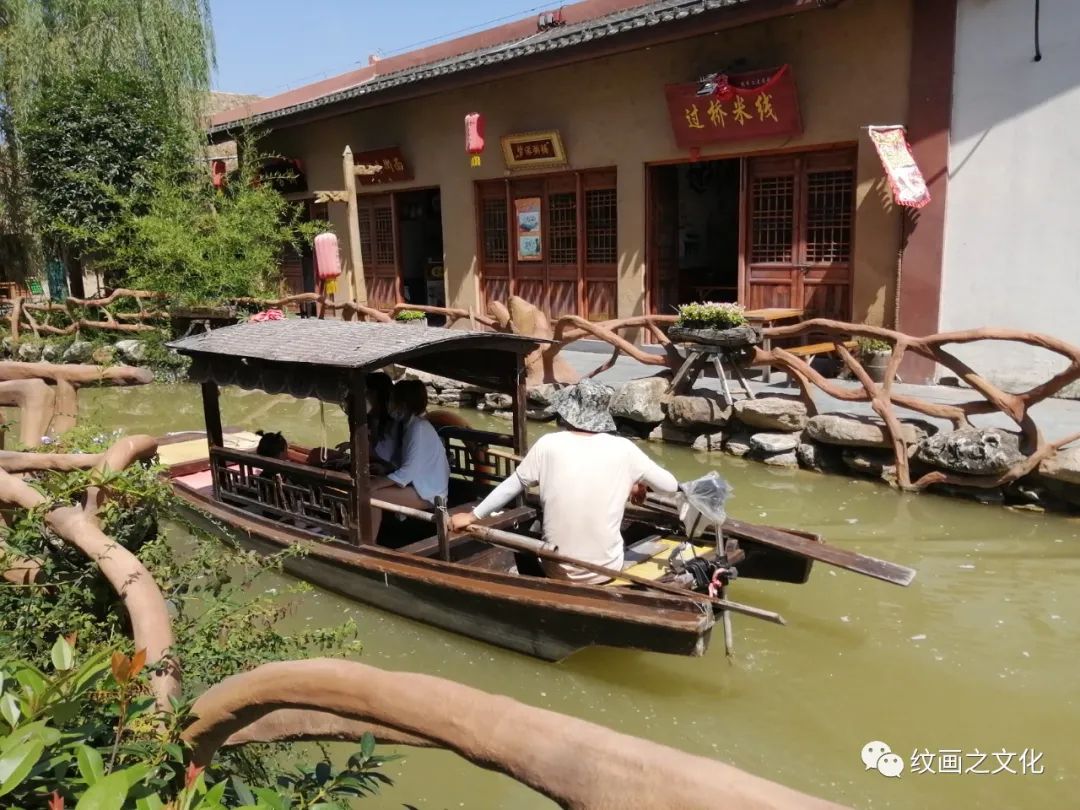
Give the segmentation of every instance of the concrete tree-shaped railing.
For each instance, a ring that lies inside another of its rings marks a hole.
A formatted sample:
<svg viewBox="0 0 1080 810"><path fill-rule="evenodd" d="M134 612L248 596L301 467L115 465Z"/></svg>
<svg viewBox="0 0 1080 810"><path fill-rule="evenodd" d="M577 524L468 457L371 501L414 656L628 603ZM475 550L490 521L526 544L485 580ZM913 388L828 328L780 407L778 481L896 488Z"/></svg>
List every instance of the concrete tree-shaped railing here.
<svg viewBox="0 0 1080 810"><path fill-rule="evenodd" d="M63 303L49 302L40 303L24 298L15 299L8 319L12 338L17 341L27 331L37 338L46 335L70 335L85 330L110 331L127 334L154 331L152 323L167 320L169 314L160 308L146 308L146 302L160 302L163 297L157 293L139 290L117 289L105 297L90 299L68 298ZM135 312L125 311L113 312L114 304L128 299L138 307ZM100 319L85 317L95 311Z"/></svg>
<svg viewBox="0 0 1080 810"><path fill-rule="evenodd" d="M195 699L192 712L195 718L183 734L193 747L195 765L208 765L222 746L293 740L360 740L367 731L384 743L446 748L478 765L507 774L547 796L565 808L629 810L674 806L688 810L723 807L733 810L799 810L838 807L718 762L619 733L592 723L532 707L439 678L409 673L385 672L362 664L337 660L317 659L267 664L224 680ZM108 493L104 473L153 456L157 444L147 436L134 436L120 441L103 454L0 453L0 506L30 510L46 508L46 498L15 474L28 471L88 469L94 471L81 505L55 508L46 513L46 524L65 542L79 549L100 568L130 615L136 648L146 650L154 693L161 711L173 711L170 698L180 696L180 665L169 654L174 641L166 602L154 579L136 556L102 532L96 515ZM10 569L11 557L1 558Z"/></svg>

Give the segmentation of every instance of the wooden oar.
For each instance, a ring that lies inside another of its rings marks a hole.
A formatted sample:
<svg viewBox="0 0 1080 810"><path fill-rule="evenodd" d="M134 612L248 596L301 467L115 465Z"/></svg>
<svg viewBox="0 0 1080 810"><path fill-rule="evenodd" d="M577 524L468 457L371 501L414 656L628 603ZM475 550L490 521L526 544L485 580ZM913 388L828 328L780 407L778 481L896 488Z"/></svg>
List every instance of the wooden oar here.
<svg viewBox="0 0 1080 810"><path fill-rule="evenodd" d="M728 517L724 525L724 530L737 537L745 538L789 553L808 558L897 585L908 586L917 575L914 569L800 536L781 529L751 524ZM668 518L677 518L674 505L662 497L651 493L646 498L646 507Z"/></svg>
<svg viewBox="0 0 1080 810"><path fill-rule="evenodd" d="M540 547L535 540L512 533L480 526L474 524L466 528L466 532L494 545L503 546L513 550L531 553L543 559L569 565L614 579L620 579L647 588L709 604L721 610L734 612L782 625L787 623L780 614L724 599L715 598L708 595L647 579L603 566L564 556Z"/></svg>

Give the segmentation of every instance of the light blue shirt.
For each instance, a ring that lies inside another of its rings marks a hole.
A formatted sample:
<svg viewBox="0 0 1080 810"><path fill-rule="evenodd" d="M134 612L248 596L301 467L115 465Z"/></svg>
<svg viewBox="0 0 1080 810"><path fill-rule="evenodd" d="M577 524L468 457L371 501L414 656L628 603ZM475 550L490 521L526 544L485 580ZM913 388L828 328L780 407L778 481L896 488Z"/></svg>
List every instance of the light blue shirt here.
<svg viewBox="0 0 1080 810"><path fill-rule="evenodd" d="M412 416L404 427L401 449L401 466L387 477L401 487L412 485L420 497L431 504L437 496L447 497L450 472L447 451L435 428L424 417Z"/></svg>

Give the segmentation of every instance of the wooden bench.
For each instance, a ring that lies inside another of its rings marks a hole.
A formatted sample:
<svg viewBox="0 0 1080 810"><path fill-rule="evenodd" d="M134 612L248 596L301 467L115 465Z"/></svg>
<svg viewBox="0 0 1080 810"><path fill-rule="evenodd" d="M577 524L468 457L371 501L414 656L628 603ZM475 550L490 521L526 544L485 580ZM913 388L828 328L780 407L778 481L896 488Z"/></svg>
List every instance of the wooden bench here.
<svg viewBox="0 0 1080 810"><path fill-rule="evenodd" d="M849 350L857 348L857 342L853 340L845 341L831 341L788 347L784 347L784 351L794 356L804 359L807 363L811 363L816 356L834 353L838 344ZM791 374L786 374L786 383L791 384Z"/></svg>

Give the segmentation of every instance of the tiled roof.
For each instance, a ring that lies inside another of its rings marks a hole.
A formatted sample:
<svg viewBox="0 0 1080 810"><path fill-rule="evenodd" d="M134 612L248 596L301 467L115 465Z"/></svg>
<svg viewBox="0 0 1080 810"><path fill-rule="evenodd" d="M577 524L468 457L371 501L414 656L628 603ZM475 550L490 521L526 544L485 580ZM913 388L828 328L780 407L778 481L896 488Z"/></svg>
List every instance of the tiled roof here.
<svg viewBox="0 0 1080 810"><path fill-rule="evenodd" d="M387 60L387 65L376 62L364 68L217 115L212 119L211 134L224 131L239 123L261 124L308 110L370 95L401 86L552 51L584 46L592 42L648 27L667 24L705 13L749 3L755 0L660 0L627 8L617 8L626 3L619 0L591 0L566 8L572 10L582 7L617 7L614 11L542 31L527 33L531 20L516 23L419 52ZM486 34L496 34L503 30L515 38L494 42L452 55L444 55L457 42L499 39ZM415 57L442 50L444 56L417 64ZM410 66L386 72L381 71L400 63Z"/></svg>

